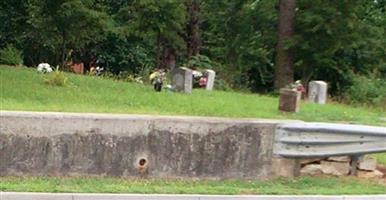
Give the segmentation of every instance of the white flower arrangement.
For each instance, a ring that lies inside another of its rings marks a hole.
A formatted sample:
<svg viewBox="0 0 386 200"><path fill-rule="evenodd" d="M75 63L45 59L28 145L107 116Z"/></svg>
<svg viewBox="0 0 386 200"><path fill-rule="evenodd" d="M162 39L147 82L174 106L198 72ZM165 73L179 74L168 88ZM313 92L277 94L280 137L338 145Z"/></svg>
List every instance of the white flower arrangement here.
<svg viewBox="0 0 386 200"><path fill-rule="evenodd" d="M202 72L194 70L192 70L192 74L194 78L202 77L203 76Z"/></svg>
<svg viewBox="0 0 386 200"><path fill-rule="evenodd" d="M53 70L49 64L47 63L40 63L37 68L37 71L43 73L51 73Z"/></svg>

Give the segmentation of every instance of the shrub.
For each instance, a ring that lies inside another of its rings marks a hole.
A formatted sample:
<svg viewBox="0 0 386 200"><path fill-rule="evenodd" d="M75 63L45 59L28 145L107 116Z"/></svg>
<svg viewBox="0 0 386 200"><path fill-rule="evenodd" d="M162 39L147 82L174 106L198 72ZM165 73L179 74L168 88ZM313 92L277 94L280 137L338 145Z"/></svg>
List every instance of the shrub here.
<svg viewBox="0 0 386 200"><path fill-rule="evenodd" d="M185 64L183 65L186 67L195 69L199 68L204 69L212 69L214 64L207 56L202 55L199 55L191 57L191 59Z"/></svg>
<svg viewBox="0 0 386 200"><path fill-rule="evenodd" d="M347 89L345 91L343 95L344 100L349 103L366 105L371 106L380 107L386 110L386 83L384 79L378 78L373 75L369 77L354 75L353 78L353 84Z"/></svg>
<svg viewBox="0 0 386 200"><path fill-rule="evenodd" d="M58 68L57 66L53 73L48 74L46 79L43 81L47 84L55 86L64 86L66 84L67 80L68 79L64 73L59 70L59 66Z"/></svg>
<svg viewBox="0 0 386 200"><path fill-rule="evenodd" d="M232 89L230 85L224 80L220 78L216 77L214 85L214 88L217 90L228 91L232 91Z"/></svg>
<svg viewBox="0 0 386 200"><path fill-rule="evenodd" d="M122 71L124 72L120 72L119 75L115 76L114 78L118 80L121 80L127 82L132 82L139 83L143 84L143 81L141 76L135 75L132 74L126 71Z"/></svg>
<svg viewBox="0 0 386 200"><path fill-rule="evenodd" d="M11 45L8 45L7 47L1 50L0 51L0 63L8 65L22 65L23 63L23 59L22 52L17 49Z"/></svg>

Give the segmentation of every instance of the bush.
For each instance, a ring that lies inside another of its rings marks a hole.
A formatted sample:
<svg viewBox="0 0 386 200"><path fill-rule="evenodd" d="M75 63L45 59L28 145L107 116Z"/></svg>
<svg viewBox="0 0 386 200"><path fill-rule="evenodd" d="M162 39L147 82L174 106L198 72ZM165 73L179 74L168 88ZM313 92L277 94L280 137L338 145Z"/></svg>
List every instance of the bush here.
<svg viewBox="0 0 386 200"><path fill-rule="evenodd" d="M194 69L200 68L201 69L213 69L213 67L214 63L206 56L202 55L196 55L198 56L193 56L185 65L184 63L184 67L186 67Z"/></svg>
<svg viewBox="0 0 386 200"><path fill-rule="evenodd" d="M59 67L56 67L55 71L47 75L47 78L43 81L47 84L55 86L64 86L66 84L67 80L68 79L64 73L59 70Z"/></svg>
<svg viewBox="0 0 386 200"><path fill-rule="evenodd" d="M8 45L7 47L1 50L0 51L0 63L8 65L22 65L23 63L23 59L22 52L17 49L11 45Z"/></svg>
<svg viewBox="0 0 386 200"><path fill-rule="evenodd" d="M126 71L122 72L120 72L119 75L115 76L114 78L118 80L121 80L127 82L132 82L139 83L143 84L143 81L141 76L135 75L132 74Z"/></svg>
<svg viewBox="0 0 386 200"><path fill-rule="evenodd" d="M377 107L380 107L386 110L386 83L384 79L378 78L373 75L369 77L354 75L353 80L353 84L347 89L345 91L343 95L344 100L349 103L365 105Z"/></svg>
<svg viewBox="0 0 386 200"><path fill-rule="evenodd" d="M214 85L214 88L217 90L228 91L232 91L232 89L230 85L224 80L220 78L216 77Z"/></svg>

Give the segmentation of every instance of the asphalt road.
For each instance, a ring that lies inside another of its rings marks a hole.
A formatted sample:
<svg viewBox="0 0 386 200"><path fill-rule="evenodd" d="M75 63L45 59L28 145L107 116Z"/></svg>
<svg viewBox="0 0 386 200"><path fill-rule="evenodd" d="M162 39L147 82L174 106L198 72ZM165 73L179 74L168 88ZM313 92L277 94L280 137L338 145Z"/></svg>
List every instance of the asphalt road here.
<svg viewBox="0 0 386 200"><path fill-rule="evenodd" d="M382 195L313 195L301 195L299 196L295 195L170 195L152 194L148 195L138 194L91 194L83 193L85 194L75 193L28 193L6 192L0 192L0 200L181 200L228 200L386 200L386 194Z"/></svg>

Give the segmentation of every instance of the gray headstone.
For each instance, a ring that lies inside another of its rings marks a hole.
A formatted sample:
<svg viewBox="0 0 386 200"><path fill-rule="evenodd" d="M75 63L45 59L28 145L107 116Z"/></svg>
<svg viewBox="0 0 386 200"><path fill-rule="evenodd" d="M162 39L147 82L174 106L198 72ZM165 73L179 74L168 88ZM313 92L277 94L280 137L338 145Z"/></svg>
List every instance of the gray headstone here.
<svg viewBox="0 0 386 200"><path fill-rule="evenodd" d="M182 67L180 68L176 68L173 70L172 71L172 86L175 90L179 92L190 93L192 92L192 86L193 82L192 77L192 70Z"/></svg>
<svg viewBox="0 0 386 200"><path fill-rule="evenodd" d="M321 104L325 104L327 99L327 83L323 81L310 81L308 87L308 98L310 102Z"/></svg>
<svg viewBox="0 0 386 200"><path fill-rule="evenodd" d="M209 69L205 70L205 71L207 75L206 91L207 90L213 90L215 78L215 74L216 75L215 71Z"/></svg>

